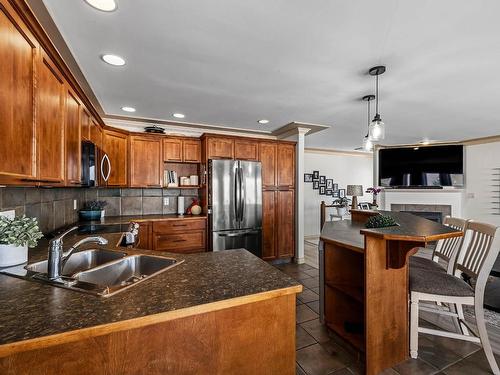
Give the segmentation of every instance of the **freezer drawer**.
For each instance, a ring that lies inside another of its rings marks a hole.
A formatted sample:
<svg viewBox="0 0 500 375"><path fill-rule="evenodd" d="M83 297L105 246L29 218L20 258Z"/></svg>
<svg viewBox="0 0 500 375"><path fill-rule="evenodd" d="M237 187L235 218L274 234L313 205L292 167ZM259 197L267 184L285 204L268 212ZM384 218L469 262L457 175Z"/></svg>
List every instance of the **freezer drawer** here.
<svg viewBox="0 0 500 375"><path fill-rule="evenodd" d="M256 256L261 257L262 247L262 233L260 229L255 230L224 231L213 232L213 251L219 251L243 248L251 252Z"/></svg>

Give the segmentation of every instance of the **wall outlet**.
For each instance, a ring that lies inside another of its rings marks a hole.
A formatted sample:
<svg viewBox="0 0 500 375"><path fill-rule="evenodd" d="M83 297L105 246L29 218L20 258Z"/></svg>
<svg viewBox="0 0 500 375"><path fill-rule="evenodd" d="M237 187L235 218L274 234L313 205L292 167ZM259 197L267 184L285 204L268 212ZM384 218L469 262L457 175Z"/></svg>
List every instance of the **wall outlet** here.
<svg viewBox="0 0 500 375"><path fill-rule="evenodd" d="M466 194L466 197L469 199L474 199L475 197L475 193L471 192L470 192Z"/></svg>
<svg viewBox="0 0 500 375"><path fill-rule="evenodd" d="M164 197L163 200L163 204L164 206L168 206L169 204L169 199L168 197Z"/></svg>
<svg viewBox="0 0 500 375"><path fill-rule="evenodd" d="M73 201L73 209L76 210L77 210L77 201L75 198Z"/></svg>

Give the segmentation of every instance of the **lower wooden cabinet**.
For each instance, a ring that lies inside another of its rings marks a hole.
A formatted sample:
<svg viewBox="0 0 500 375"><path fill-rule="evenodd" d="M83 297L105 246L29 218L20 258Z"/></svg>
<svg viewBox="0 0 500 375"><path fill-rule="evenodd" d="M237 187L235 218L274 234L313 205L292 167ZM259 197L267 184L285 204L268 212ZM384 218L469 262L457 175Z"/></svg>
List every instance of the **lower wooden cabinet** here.
<svg viewBox="0 0 500 375"><path fill-rule="evenodd" d="M163 220L148 222L141 222L139 229L139 239L138 248L160 251L164 251L176 253L189 253L204 252L206 249L206 222L205 218L182 218L177 220Z"/></svg>
<svg viewBox="0 0 500 375"><path fill-rule="evenodd" d="M262 221L263 245L262 258L265 260L272 260L282 258L289 258L295 256L295 201L294 190L265 190L263 193L263 223Z"/></svg>

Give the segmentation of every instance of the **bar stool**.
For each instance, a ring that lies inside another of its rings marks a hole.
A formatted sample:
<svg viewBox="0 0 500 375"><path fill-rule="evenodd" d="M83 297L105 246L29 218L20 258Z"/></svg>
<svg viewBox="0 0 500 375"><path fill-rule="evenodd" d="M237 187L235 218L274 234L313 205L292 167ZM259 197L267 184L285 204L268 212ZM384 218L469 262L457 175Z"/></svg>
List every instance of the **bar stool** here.
<svg viewBox="0 0 500 375"><path fill-rule="evenodd" d="M415 256L410 257L409 262L410 270L415 269L430 270L452 274L454 270L455 259L459 249L463 241L463 237L453 237L451 238L443 239L438 241L432 255L431 259ZM446 216L443 221L443 224L452 228L465 232L467 225L467 220ZM440 259L446 262L447 266L445 269L439 262ZM419 248L420 251L425 248Z"/></svg>
<svg viewBox="0 0 500 375"><path fill-rule="evenodd" d="M469 221L467 227L464 240L456 258L456 262L453 275L440 271L432 271L420 272L410 269L410 356L416 359L418 355L418 334L422 333L469 341L481 344L485 353L490 366L495 375L500 375L500 371L493 354L485 325L483 304L485 287L489 275L500 249L500 228L489 224ZM419 313L419 308L424 311L457 318L461 328L461 333L457 333L422 327L418 327ZM461 305L470 305L474 306L477 330L477 334L465 321ZM421 301L447 304L450 308L428 304L419 305ZM463 280L461 276L467 277L476 281L473 287ZM456 305L456 313L454 309Z"/></svg>

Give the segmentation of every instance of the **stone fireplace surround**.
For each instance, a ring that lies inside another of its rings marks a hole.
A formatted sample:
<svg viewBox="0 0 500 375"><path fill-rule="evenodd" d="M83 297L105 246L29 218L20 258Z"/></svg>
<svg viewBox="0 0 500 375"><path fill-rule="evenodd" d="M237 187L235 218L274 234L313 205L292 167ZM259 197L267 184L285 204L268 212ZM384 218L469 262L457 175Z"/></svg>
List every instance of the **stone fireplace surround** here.
<svg viewBox="0 0 500 375"><path fill-rule="evenodd" d="M429 204L391 204L390 211L405 211L413 213L416 213L420 212L425 213L440 213L441 215L439 222L443 222L444 218L447 216L451 216L451 205Z"/></svg>

